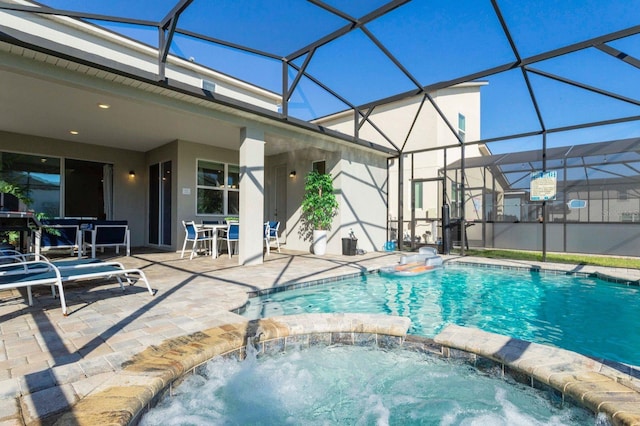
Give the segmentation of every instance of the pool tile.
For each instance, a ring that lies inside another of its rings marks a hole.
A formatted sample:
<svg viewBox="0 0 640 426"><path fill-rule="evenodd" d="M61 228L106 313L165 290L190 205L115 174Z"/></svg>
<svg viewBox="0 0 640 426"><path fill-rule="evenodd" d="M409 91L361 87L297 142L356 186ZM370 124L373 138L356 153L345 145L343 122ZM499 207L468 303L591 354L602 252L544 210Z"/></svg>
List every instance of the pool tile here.
<svg viewBox="0 0 640 426"><path fill-rule="evenodd" d="M264 353L270 355L284 352L286 347L286 342L285 338L279 338L271 340L264 342Z"/></svg>
<svg viewBox="0 0 640 426"><path fill-rule="evenodd" d="M331 344L331 333L315 333L311 335L310 336L309 341L309 345L312 346L325 346Z"/></svg>
<svg viewBox="0 0 640 426"><path fill-rule="evenodd" d="M359 333L355 332L357 333L353 333L353 344L359 346L376 346L378 339L376 334L366 333Z"/></svg>
<svg viewBox="0 0 640 426"><path fill-rule="evenodd" d="M341 344L352 345L354 342L354 338L353 333L349 332L334 332L336 333L331 333L331 343L334 344Z"/></svg>

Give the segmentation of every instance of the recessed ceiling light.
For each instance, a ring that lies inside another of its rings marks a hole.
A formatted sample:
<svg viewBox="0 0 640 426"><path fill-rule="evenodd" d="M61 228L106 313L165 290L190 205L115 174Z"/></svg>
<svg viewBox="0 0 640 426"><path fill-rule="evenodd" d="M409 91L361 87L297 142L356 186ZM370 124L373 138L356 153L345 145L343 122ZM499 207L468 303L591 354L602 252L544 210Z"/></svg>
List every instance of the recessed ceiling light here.
<svg viewBox="0 0 640 426"><path fill-rule="evenodd" d="M78 131L74 130L70 130L69 133L73 135L78 135L79 133Z"/></svg>
<svg viewBox="0 0 640 426"><path fill-rule="evenodd" d="M109 109L110 107L110 105L105 103L98 103L98 107L102 109Z"/></svg>

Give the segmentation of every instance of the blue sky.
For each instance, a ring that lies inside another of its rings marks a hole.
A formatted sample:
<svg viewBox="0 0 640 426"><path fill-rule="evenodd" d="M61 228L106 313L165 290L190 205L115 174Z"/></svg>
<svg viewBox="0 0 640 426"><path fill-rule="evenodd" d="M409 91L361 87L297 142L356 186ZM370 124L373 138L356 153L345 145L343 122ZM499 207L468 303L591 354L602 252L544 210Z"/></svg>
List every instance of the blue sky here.
<svg viewBox="0 0 640 426"><path fill-rule="evenodd" d="M407 69L423 86L449 80L513 61L514 56L489 0L441 1L413 0L366 27ZM244 45L279 56L285 56L345 25L347 21L302 0L267 1L249 0L196 0L181 17L178 26L213 37ZM636 0L497 0L498 4L522 58L640 24L640 2ZM387 58L362 31L355 31L317 50L307 71L340 95L357 105L414 89L415 84ZM610 98L537 75L528 75L546 127L553 128L640 114L639 105ZM520 69L485 78L490 83L482 89L482 138L539 130L540 126ZM634 99L640 99L640 70L593 47L561 57L534 64L533 68ZM176 35L171 52L276 92L281 92L281 62ZM175 1L161 0L44 0L52 7L159 21L171 8ZM290 113L298 118L309 119L348 108L308 79L303 79L291 99ZM555 146L640 136L640 125L636 122L566 133L548 135L548 145ZM379 0L331 0L326 3L358 18L386 3ZM154 29L100 22L111 29L156 46L157 34ZM636 35L610 43L612 47L640 59L640 36ZM511 149L505 145L491 144L492 152ZM527 144L540 145L540 138L529 138ZM293 62L299 65L304 61L303 57Z"/></svg>

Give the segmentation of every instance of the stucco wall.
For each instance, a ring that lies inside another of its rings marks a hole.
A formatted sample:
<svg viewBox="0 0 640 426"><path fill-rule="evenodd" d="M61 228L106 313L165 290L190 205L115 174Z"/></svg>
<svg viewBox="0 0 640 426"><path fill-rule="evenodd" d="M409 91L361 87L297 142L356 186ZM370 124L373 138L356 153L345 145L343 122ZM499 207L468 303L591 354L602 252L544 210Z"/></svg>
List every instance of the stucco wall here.
<svg viewBox="0 0 640 426"><path fill-rule="evenodd" d="M300 204L304 195L304 179L312 167L313 161L326 160L326 170L334 179L334 187L339 205L338 214L334 219L332 228L328 235L327 254L342 254L342 238L348 237L348 233L352 228L358 239L358 247L368 251L380 250L386 238L387 189L386 184L386 158L379 155L366 153L359 150L344 148L339 153L316 149L301 150L286 154L288 168L296 171L296 177L288 179L287 194L287 224L286 247L293 250L310 251L311 241L304 238ZM283 156L273 159L273 164L282 164Z"/></svg>
<svg viewBox="0 0 640 426"><path fill-rule="evenodd" d="M345 151L339 165L340 169L336 181L341 197L339 215L341 225L334 239L339 242L338 253L342 251L341 239L348 237L351 229L358 240L357 247L366 251L381 251L386 240L387 190L387 181L386 158L374 155Z"/></svg>
<svg viewBox="0 0 640 426"><path fill-rule="evenodd" d="M288 165L292 170L296 170L296 177L291 179L287 189L287 248L289 249L310 252L311 241L305 238L304 228L301 216L301 203L304 195L305 177L312 169L312 163L315 161L326 161L326 172L331 174L335 179L339 172L339 167L340 157L339 153L312 148L304 150L298 150L288 153ZM328 233L327 253L335 253L338 246L336 233L339 227L339 220L337 216L333 222L332 230ZM338 190L334 181L334 189Z"/></svg>
<svg viewBox="0 0 640 426"><path fill-rule="evenodd" d="M393 141L397 148L407 151L447 146L456 147L447 149L446 160L444 150L423 152L405 156L404 164L403 207L404 221L409 220L411 216L411 179L433 179L439 177L438 173L446 164L457 160L461 157L458 140L428 100L420 107L423 96L415 96L385 105L376 107L371 113L369 117L384 134L384 137L370 124L365 122L359 131L359 136L379 144L389 146L385 136ZM458 131L458 113L464 115L466 122L466 141L480 140L480 88L484 83L460 84L459 85L432 93L431 96L454 129ZM423 195L423 209L416 209L416 217L421 218L439 216L441 198L438 192L439 185L425 185ZM398 160L390 160L388 189L389 217L396 220L398 213ZM351 135L354 133L353 114L349 113L324 118L318 121L322 125ZM465 156L471 157L480 155L477 145L466 146Z"/></svg>
<svg viewBox="0 0 640 426"><path fill-rule="evenodd" d="M175 191L174 191L176 203L175 225L177 232L175 240L178 246L181 246L184 236L181 220L193 220L198 223L203 220L212 219L221 219L221 216L201 215L196 215L196 203L197 191L196 187L197 171L197 160L203 160L239 165L239 152L231 150L184 141L178 141L177 146L177 161L174 167L176 171L175 182ZM184 193L189 191L189 195Z"/></svg>
<svg viewBox="0 0 640 426"><path fill-rule="evenodd" d="M640 225L632 223L625 224L605 223L570 223L566 224L548 223L546 227L548 251L576 253L584 253L614 255L635 256L640 252ZM542 251L542 225L538 223L493 223L487 230L487 246L491 247L492 240L495 248ZM566 238L566 251L563 245Z"/></svg>

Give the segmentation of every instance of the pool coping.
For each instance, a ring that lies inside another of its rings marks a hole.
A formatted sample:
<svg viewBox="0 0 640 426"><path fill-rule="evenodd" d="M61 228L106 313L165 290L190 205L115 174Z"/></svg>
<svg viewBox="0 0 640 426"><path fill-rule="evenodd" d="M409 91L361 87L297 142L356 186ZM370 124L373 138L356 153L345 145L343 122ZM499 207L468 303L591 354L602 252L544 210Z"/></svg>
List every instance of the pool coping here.
<svg viewBox="0 0 640 426"><path fill-rule="evenodd" d="M408 318L374 314L307 314L302 315L275 317L224 325L188 335L165 340L162 344L151 346L123 364L123 369L109 375L96 387L65 412L44 419L47 424L66 425L135 425L148 408L152 406L184 376L195 371L199 366L216 357L233 355L242 356L249 341L262 352L273 352L313 345L345 344L375 346L382 348L400 346L411 323Z"/></svg>
<svg viewBox="0 0 640 426"><path fill-rule="evenodd" d="M456 325L449 325L433 339L406 336L411 322L408 318L376 314L340 314L306 314L276 317L224 325L189 335L166 340L162 344L151 346L123 364L123 369L104 378L103 382L66 411L44 421L61 425L92 425L96 424L135 425L142 415L180 380L214 357L231 355L242 357L247 343L251 343L262 353L276 353L315 345L348 344L383 348L404 347L442 356L469 360L476 366L487 366L487 360L498 365L511 376L540 390L552 389L561 394L563 399L588 409L594 413L605 413L614 425L640 425L640 382L624 375L600 362L572 352Z"/></svg>
<svg viewBox="0 0 640 426"><path fill-rule="evenodd" d="M631 375L631 371L620 371L619 365L612 365L602 360L598 360L563 349L513 338L476 329L449 324L434 338L434 342L441 345L445 356L467 357L471 354L497 363L504 371L516 376L525 375L519 380L539 389L551 388L561 393L563 400L568 400L595 413L605 413L614 425L640 425L640 379Z"/></svg>
<svg viewBox="0 0 640 426"><path fill-rule="evenodd" d="M452 259L451 263L456 265L482 268L506 270L513 270L551 274L560 275L567 275L579 277L593 278L597 278L610 283L621 284L629 286L640 287L640 279L634 279L621 277L595 269L588 272L583 272L579 270L571 269L562 269L560 264L550 264L554 267L549 267L546 265L532 265L526 266L498 264L493 264L484 262L463 260L457 259Z"/></svg>
<svg viewBox="0 0 640 426"><path fill-rule="evenodd" d="M577 271L573 265L550 264L520 266L522 265L510 265L502 263L487 263L485 259L478 261L471 261L466 258L451 258L444 261L445 269L447 265L469 267L473 267L506 270L511 270L573 276L580 277L588 277L597 278L607 282L631 286L640 287L640 279L625 278L597 270L586 272ZM248 291L246 296L249 298L261 297L285 291L307 288L380 273L380 268L372 268L365 271L356 272L337 276L301 282L290 282L281 284L270 288ZM246 307L246 303L233 311L240 314ZM571 267L574 269L562 269L563 266Z"/></svg>

